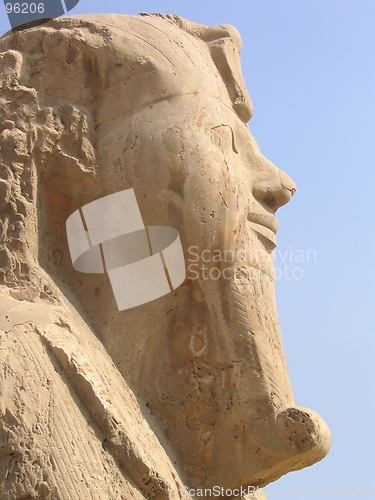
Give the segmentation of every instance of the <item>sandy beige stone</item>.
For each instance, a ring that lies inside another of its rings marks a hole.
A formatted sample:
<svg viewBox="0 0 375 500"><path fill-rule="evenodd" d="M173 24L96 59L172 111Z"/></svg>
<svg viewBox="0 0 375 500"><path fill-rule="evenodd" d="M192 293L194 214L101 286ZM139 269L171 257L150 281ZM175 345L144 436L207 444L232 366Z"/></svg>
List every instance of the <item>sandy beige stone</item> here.
<svg viewBox="0 0 375 500"><path fill-rule="evenodd" d="M240 36L232 26L204 27L170 15L94 15L59 19L5 35L0 41L0 141L1 267L0 324L1 406L0 497L6 499L58 499L181 498L184 485L195 488L264 486L287 472L309 466L323 458L330 448L330 433L324 421L310 409L296 406L284 356L274 296L274 272L272 257L278 224L274 212L290 200L296 188L292 180L262 156L247 126L253 108L240 72ZM106 274L80 274L71 263L65 226L68 217L89 202L133 187L146 226L171 226L180 233L187 267L187 279L179 288L157 300L119 312Z"/></svg>

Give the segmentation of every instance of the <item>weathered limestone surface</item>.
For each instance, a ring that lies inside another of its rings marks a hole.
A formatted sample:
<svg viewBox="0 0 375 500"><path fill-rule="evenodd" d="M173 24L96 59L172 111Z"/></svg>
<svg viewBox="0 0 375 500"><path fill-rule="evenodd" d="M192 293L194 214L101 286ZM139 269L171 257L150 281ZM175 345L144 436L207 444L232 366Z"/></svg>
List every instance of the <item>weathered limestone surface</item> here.
<svg viewBox="0 0 375 500"><path fill-rule="evenodd" d="M330 434L324 421L311 410L296 406L286 366L275 305L272 256L277 228L276 210L289 201L295 190L293 181L262 156L247 126L253 108L241 75L239 53L242 44L236 30L231 26L204 27L174 16L152 15L128 16L94 15L59 19L5 35L0 41L0 205L1 211L0 268L0 375L1 391L0 424L0 498L5 499L178 499L185 484L192 488L264 486L287 472L304 468L325 457L330 445ZM67 218L83 205L102 197L133 187L146 225L170 226L179 230L189 275L181 287L153 302L118 312L107 274L83 274L74 270L69 253L65 227ZM247 255L241 262L220 258L224 251L229 255Z"/></svg>

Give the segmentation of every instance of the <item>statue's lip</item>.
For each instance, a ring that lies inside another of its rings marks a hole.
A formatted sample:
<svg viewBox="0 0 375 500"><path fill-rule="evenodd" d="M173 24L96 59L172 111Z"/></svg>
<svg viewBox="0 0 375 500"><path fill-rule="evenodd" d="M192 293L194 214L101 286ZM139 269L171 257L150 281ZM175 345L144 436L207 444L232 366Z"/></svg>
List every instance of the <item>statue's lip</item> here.
<svg viewBox="0 0 375 500"><path fill-rule="evenodd" d="M264 211L264 213L258 212L248 212L247 218L249 222L257 224L263 226L271 231L276 235L278 228L278 221L276 217L271 213Z"/></svg>
<svg viewBox="0 0 375 500"><path fill-rule="evenodd" d="M276 247L277 243L276 238L276 234L278 227L278 220L273 214L269 213L249 212L247 218L250 224L250 227L260 236L268 251L272 251Z"/></svg>

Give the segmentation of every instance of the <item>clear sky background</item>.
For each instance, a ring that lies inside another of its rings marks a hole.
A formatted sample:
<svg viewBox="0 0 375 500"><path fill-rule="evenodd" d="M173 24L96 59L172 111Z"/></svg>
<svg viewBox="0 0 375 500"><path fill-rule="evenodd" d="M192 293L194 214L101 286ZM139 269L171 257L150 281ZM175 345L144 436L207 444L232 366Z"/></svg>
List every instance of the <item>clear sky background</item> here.
<svg viewBox="0 0 375 500"><path fill-rule="evenodd" d="M293 178L297 185L297 193L291 203L278 212L280 224L276 262L280 277L277 283L277 300L286 353L297 404L314 409L324 418L330 427L333 439L331 452L323 461L307 469L289 474L265 489L270 500L293 498L375 498L375 346L374 239L375 139L375 0L215 0L181 0L177 2L165 0L81 0L71 14L107 12L135 14L141 12L175 13L201 24L232 24L240 31L243 40L242 63L244 77L254 104L255 112L250 127L264 155ZM4 7L0 4L0 34L10 27Z"/></svg>

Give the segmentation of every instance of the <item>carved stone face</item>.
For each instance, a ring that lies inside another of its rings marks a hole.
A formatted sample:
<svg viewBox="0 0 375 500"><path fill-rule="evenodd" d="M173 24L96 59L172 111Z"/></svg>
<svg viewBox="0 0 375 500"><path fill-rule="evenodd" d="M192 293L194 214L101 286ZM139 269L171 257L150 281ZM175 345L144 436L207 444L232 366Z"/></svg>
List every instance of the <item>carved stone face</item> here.
<svg viewBox="0 0 375 500"><path fill-rule="evenodd" d="M181 471L192 485L233 487L266 484L291 470L296 470L320 460L328 451L330 439L325 423L314 412L295 406L283 351L275 305L272 255L277 227L275 211L290 199L295 190L293 182L260 154L246 124L252 113L251 103L241 77L239 61L240 40L236 31L229 27L208 28L183 21L173 23L165 18L108 16L107 31L92 30L85 44L74 38L69 19L59 21L67 33L46 34L43 44L44 70L30 74L43 81L44 103L67 102L63 87L69 80L69 96L91 110L96 164L95 175L87 171L68 185L65 165L50 163L48 168L56 174L45 177L40 209L50 220L51 227L63 227L68 216L78 208L105 195L133 187L145 226L171 226L179 231L186 261L188 278L179 288L155 301L124 311L118 311L107 275L81 275L72 269L66 241L63 236L64 254L57 268L48 262L44 266L64 284L64 290L92 326L126 381L153 414L176 454ZM59 143L60 151L79 150L74 137ZM44 247L52 254L55 239L50 236ZM104 19L93 16L84 22L102 23ZM148 52L153 35L152 56Z"/></svg>
<svg viewBox="0 0 375 500"><path fill-rule="evenodd" d="M259 150L247 127L231 109L209 96L182 96L161 102L128 118L119 117L116 122L101 129L102 157L116 164L116 170L109 169L98 181L104 185L109 182L118 189L134 188L145 225L165 225L174 227L179 231L185 255L188 278L184 284L167 296L129 311L118 312L114 303L107 303L99 329L106 347L126 379L151 410L176 451L180 463L193 483L200 486L261 484L278 475L291 456L310 452L313 447L301 421L313 419L312 414L293 409L297 416L284 426L284 410L295 405L283 352L275 303L272 256L277 225L274 212L290 199L295 189L293 182L260 154ZM312 428L321 430L320 423L306 428Z"/></svg>

